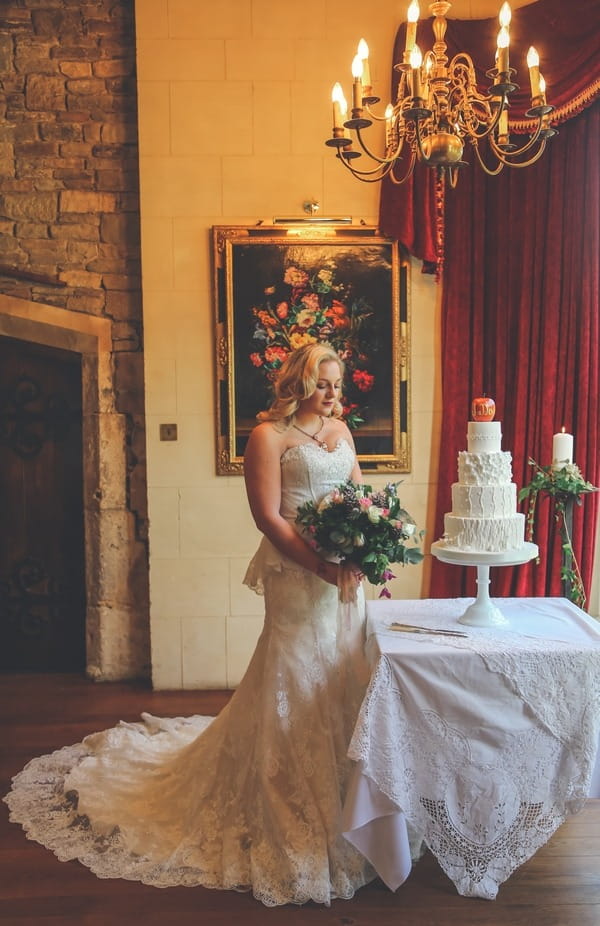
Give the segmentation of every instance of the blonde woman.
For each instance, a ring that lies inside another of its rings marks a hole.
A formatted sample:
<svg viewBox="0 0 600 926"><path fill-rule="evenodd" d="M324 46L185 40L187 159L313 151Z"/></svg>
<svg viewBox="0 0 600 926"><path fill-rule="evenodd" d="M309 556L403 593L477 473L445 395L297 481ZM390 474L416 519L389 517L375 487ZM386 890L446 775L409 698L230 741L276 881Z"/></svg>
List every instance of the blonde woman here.
<svg viewBox="0 0 600 926"><path fill-rule="evenodd" d="M216 719L159 720L145 716L145 724L127 724L89 737L81 744L32 761L16 779L8 799L14 820L23 824L31 836L55 851L60 859L78 858L101 877L125 877L162 887L181 885L250 891L267 906L347 898L376 875L361 854L341 836L341 813L351 767L346 754L365 685L349 667L356 654L339 638L338 585L354 593L358 610L364 605L358 574L321 557L299 533L294 521L299 504L319 500L339 482L361 478L351 435L340 418L343 365L332 347L313 343L289 355L277 379L275 401L250 436L245 457L246 486L252 514L264 536L244 581L265 597L264 627L245 675L229 703ZM352 646L361 650L360 633Z"/></svg>
<svg viewBox="0 0 600 926"><path fill-rule="evenodd" d="M339 585L341 567L320 557L300 536L293 526L297 509L303 501L316 500L332 487L348 478L361 483L362 478L350 431L341 419L342 408L340 400L344 373L343 365L335 350L326 344L314 343L302 347L288 356L281 369L275 384L275 399L270 409L259 414L260 423L252 432L245 451L244 467L249 504L257 526L274 547L296 563L333 585ZM312 470L317 469L319 477L318 485L307 487L303 473L297 472L305 467L312 479ZM282 507L282 480L285 473L292 471L288 478Z"/></svg>

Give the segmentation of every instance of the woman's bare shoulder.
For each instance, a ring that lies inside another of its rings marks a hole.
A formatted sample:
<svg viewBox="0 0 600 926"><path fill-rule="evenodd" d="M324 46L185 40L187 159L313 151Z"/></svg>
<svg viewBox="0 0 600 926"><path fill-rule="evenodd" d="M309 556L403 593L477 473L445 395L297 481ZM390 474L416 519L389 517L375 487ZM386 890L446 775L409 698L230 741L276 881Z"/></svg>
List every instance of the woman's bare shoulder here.
<svg viewBox="0 0 600 926"><path fill-rule="evenodd" d="M338 438L346 438L352 446L353 442L351 433L345 422L340 418L330 418L328 421L328 427L331 433Z"/></svg>
<svg viewBox="0 0 600 926"><path fill-rule="evenodd" d="M251 432L246 449L253 449L260 450L264 452L273 451L278 451L285 447L286 439L284 430L277 426L277 423L270 421L265 421L256 425Z"/></svg>

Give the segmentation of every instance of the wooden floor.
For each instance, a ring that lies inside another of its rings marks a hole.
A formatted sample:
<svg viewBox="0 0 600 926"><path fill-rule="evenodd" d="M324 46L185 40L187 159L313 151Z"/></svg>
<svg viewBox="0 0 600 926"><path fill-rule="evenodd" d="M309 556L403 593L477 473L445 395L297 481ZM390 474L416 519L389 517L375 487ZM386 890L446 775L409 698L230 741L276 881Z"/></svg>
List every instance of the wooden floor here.
<svg viewBox="0 0 600 926"><path fill-rule="evenodd" d="M513 874L494 902L461 898L429 853L416 865L408 881L393 894L379 880L361 890L352 901L334 901L329 909L315 905L266 908L249 895L195 888L156 889L134 882L98 879L78 862L60 863L49 851L27 840L19 825L9 824L6 804L0 804L0 923L4 926L76 926L185 926L281 926L462 926L600 926L600 800L589 802L581 814L569 820L537 855ZM120 719L137 720L142 709L158 715L214 714L227 702L228 692L152 692L142 684L98 684L73 676L0 676L0 794L5 795L11 778L29 758L81 740L87 733L109 727Z"/></svg>

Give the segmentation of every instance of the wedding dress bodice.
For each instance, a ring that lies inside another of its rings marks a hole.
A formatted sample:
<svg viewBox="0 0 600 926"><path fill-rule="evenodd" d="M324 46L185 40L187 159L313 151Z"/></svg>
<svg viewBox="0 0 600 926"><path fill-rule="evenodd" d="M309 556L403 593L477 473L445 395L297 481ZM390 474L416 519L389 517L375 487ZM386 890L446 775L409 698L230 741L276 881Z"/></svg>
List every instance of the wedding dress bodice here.
<svg viewBox="0 0 600 926"><path fill-rule="evenodd" d="M298 508L306 502L319 502L329 491L349 478L355 462L354 452L346 440L340 439L332 451L322 448L315 442L311 441L288 448L281 457L281 501L280 512L300 533L300 528L295 522ZM255 555L250 563L243 582L259 594L263 594L265 577L269 571L284 569L301 573L302 568L278 550L267 538L263 537Z"/></svg>
<svg viewBox="0 0 600 926"><path fill-rule="evenodd" d="M328 451L312 441L288 448L281 457L281 515L291 521L295 520L298 507L308 501L318 502L333 488L348 479L354 464L354 453L346 440L340 439L333 451Z"/></svg>

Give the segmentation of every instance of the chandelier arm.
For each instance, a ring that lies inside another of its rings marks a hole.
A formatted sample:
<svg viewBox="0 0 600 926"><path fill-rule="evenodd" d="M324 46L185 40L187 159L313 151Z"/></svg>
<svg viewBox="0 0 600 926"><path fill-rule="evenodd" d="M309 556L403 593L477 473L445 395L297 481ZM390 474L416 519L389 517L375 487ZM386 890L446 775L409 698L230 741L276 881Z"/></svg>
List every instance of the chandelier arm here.
<svg viewBox="0 0 600 926"><path fill-rule="evenodd" d="M415 121L415 136L419 154L420 158L426 166L428 163L428 159L425 155L422 146L420 129L419 124L419 120L418 117Z"/></svg>
<svg viewBox="0 0 600 926"><path fill-rule="evenodd" d="M459 172L457 168L448 167L447 171L448 179L452 189L456 188L458 181Z"/></svg>
<svg viewBox="0 0 600 926"><path fill-rule="evenodd" d="M477 144L473 144L477 159L484 172L489 176L497 176L502 170L507 163L497 154L498 162L496 167L492 169L487 166L483 160Z"/></svg>
<svg viewBox="0 0 600 926"><path fill-rule="evenodd" d="M360 146L366 155L374 161L381 165L392 163L399 155L404 143L404 137L402 138L394 155L390 157L380 157L372 152L366 144L363 139L360 128L356 128L355 131Z"/></svg>
<svg viewBox="0 0 600 926"><path fill-rule="evenodd" d="M497 167L493 169L488 167L484 162L477 146L473 145L480 165L486 174L490 176L494 176L498 175L504 166L515 168L522 168L530 166L536 162L542 155L545 149L546 143L546 139L542 138L540 145L534 156L525 161L512 160L513 155L518 155L522 152L510 152L510 156L495 145L491 146L494 154L499 162Z"/></svg>
<svg viewBox="0 0 600 926"><path fill-rule="evenodd" d="M538 124L534 133L522 147L511 152L511 158L515 158L524 154L534 146L538 141L540 137L542 128L542 118L540 117ZM500 156L503 154L502 149L496 150L498 146L494 139L490 136L490 144L494 151Z"/></svg>
<svg viewBox="0 0 600 926"><path fill-rule="evenodd" d="M511 158L507 158L504 154L498 155L503 164L509 167L518 168L522 168L530 166L536 162L542 155L545 149L547 139L543 138L539 148L533 156L524 161L511 160L512 154L517 155L521 152L511 152Z"/></svg>
<svg viewBox="0 0 600 926"><path fill-rule="evenodd" d="M448 66L449 73L452 73L457 66L467 71L473 85L476 85L476 77L474 65L472 59L468 53L464 52L458 52L451 60Z"/></svg>
<svg viewBox="0 0 600 926"><path fill-rule="evenodd" d="M414 150L411 150L411 159L407 171L401 179L397 178L393 168L394 168L396 162L392 163L392 168L389 173L390 181L395 185L401 185L408 180L413 173L416 161L416 154Z"/></svg>
<svg viewBox="0 0 600 926"><path fill-rule="evenodd" d="M379 115L372 110L368 104L364 105L364 110L368 114L369 118L375 121L380 122L386 122L388 117L385 116L385 114Z"/></svg>
<svg viewBox="0 0 600 926"><path fill-rule="evenodd" d="M395 149L392 153L385 157L384 161L395 163L399 159L405 144L409 145L409 141L407 139L406 134L399 134L398 141L397 145Z"/></svg>
<svg viewBox="0 0 600 926"><path fill-rule="evenodd" d="M447 78L450 85L449 90L449 95L451 99L458 90L469 100L487 104L491 101L497 99L486 92L480 92L477 87L476 75L472 59L465 53L458 53L452 60L449 65ZM506 94L503 94L503 102L506 102Z"/></svg>
<svg viewBox="0 0 600 926"><path fill-rule="evenodd" d="M506 95L503 95L502 99L495 112L492 117L491 123L487 124L477 116L475 110L471 107L474 117L479 125L485 125L486 127L484 131L480 133L470 128L466 119L462 118L461 121L469 137L473 139L480 140L493 137L493 133L498 125L503 110L507 102ZM482 98L475 102L487 104L488 101ZM489 112L491 112L490 107L486 105L485 108Z"/></svg>
<svg viewBox="0 0 600 926"><path fill-rule="evenodd" d="M379 165L371 170L366 171L362 171L355 168L342 156L338 155L342 161L343 165L354 177L362 182L372 183L381 181L391 170L393 166L393 162L385 163L384 166Z"/></svg>

